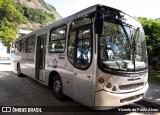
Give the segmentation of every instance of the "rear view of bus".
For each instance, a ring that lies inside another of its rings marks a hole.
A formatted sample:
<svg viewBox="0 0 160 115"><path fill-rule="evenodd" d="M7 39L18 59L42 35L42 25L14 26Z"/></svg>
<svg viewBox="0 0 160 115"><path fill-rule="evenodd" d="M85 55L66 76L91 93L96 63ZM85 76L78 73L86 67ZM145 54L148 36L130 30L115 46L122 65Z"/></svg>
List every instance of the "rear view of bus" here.
<svg viewBox="0 0 160 115"><path fill-rule="evenodd" d="M97 60L98 65L97 72L97 77L96 84L97 82L95 93L95 106L99 109L103 109L112 108L116 106L120 106L132 103L141 100L144 96L147 91L149 86L147 81L148 77L148 63L146 45L144 31L140 23L134 18L118 10L109 8L104 6L100 6L98 10L97 16L95 22L95 31L97 35L97 47L98 51Z"/></svg>

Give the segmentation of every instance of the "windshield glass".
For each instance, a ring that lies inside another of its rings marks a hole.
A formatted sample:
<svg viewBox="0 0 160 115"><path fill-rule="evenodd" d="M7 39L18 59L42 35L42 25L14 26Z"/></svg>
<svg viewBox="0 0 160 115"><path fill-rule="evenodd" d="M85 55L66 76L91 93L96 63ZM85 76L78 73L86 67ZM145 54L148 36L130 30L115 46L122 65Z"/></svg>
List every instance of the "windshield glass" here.
<svg viewBox="0 0 160 115"><path fill-rule="evenodd" d="M145 38L143 29L138 21L131 17L123 13L121 13L119 19L116 15L116 18L118 18L112 21L106 16L105 15L103 26L104 27L103 31L103 35L100 37L99 42L100 59L102 67L108 69L116 69L124 71L133 71L146 69L147 65L148 67L147 59L147 55Z"/></svg>

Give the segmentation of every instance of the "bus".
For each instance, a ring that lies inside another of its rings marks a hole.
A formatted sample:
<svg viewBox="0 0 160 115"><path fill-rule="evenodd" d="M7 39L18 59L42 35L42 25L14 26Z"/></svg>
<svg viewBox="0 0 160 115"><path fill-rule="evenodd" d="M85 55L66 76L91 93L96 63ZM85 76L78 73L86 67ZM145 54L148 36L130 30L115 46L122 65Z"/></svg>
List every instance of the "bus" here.
<svg viewBox="0 0 160 115"><path fill-rule="evenodd" d="M148 80L148 62L146 44L144 31L139 21L120 10L103 5L98 4L85 9L54 23L16 39L12 43L12 47L15 51L14 57L12 61L12 65L17 72L17 75L20 77L24 74L41 83L48 86L52 89L54 96L58 99L62 99L67 96L84 105L96 109L101 109L103 110L125 105L141 100L145 95L149 87Z"/></svg>

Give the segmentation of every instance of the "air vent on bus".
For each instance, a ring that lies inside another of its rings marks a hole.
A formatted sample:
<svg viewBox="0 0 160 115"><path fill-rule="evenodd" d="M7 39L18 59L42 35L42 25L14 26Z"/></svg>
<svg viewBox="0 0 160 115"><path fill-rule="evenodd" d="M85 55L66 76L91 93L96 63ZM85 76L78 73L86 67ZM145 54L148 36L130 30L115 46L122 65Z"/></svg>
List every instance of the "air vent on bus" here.
<svg viewBox="0 0 160 115"><path fill-rule="evenodd" d="M142 86L143 86L144 83L137 83L133 84L123 85L119 86L120 91L121 90L130 90L138 88Z"/></svg>
<svg viewBox="0 0 160 115"><path fill-rule="evenodd" d="M133 81L140 80L140 78L136 78L132 79L128 79L128 81Z"/></svg>
<svg viewBox="0 0 160 115"><path fill-rule="evenodd" d="M120 103L123 103L132 101L143 98L143 94L138 95L127 98L123 99L120 100Z"/></svg>

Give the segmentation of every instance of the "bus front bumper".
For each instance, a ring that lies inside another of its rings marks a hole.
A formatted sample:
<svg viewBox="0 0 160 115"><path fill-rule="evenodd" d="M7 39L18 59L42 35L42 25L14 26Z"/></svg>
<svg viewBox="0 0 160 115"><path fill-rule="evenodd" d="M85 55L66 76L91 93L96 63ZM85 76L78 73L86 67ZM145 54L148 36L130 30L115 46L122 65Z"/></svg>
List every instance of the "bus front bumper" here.
<svg viewBox="0 0 160 115"><path fill-rule="evenodd" d="M105 110L115 108L119 106L121 106L129 104L133 102L139 101L139 100L143 99L144 96L148 89L149 85L148 82L143 88L137 91L132 92L128 93L121 94L111 93L104 90L97 92L95 92L95 108L93 109Z"/></svg>

